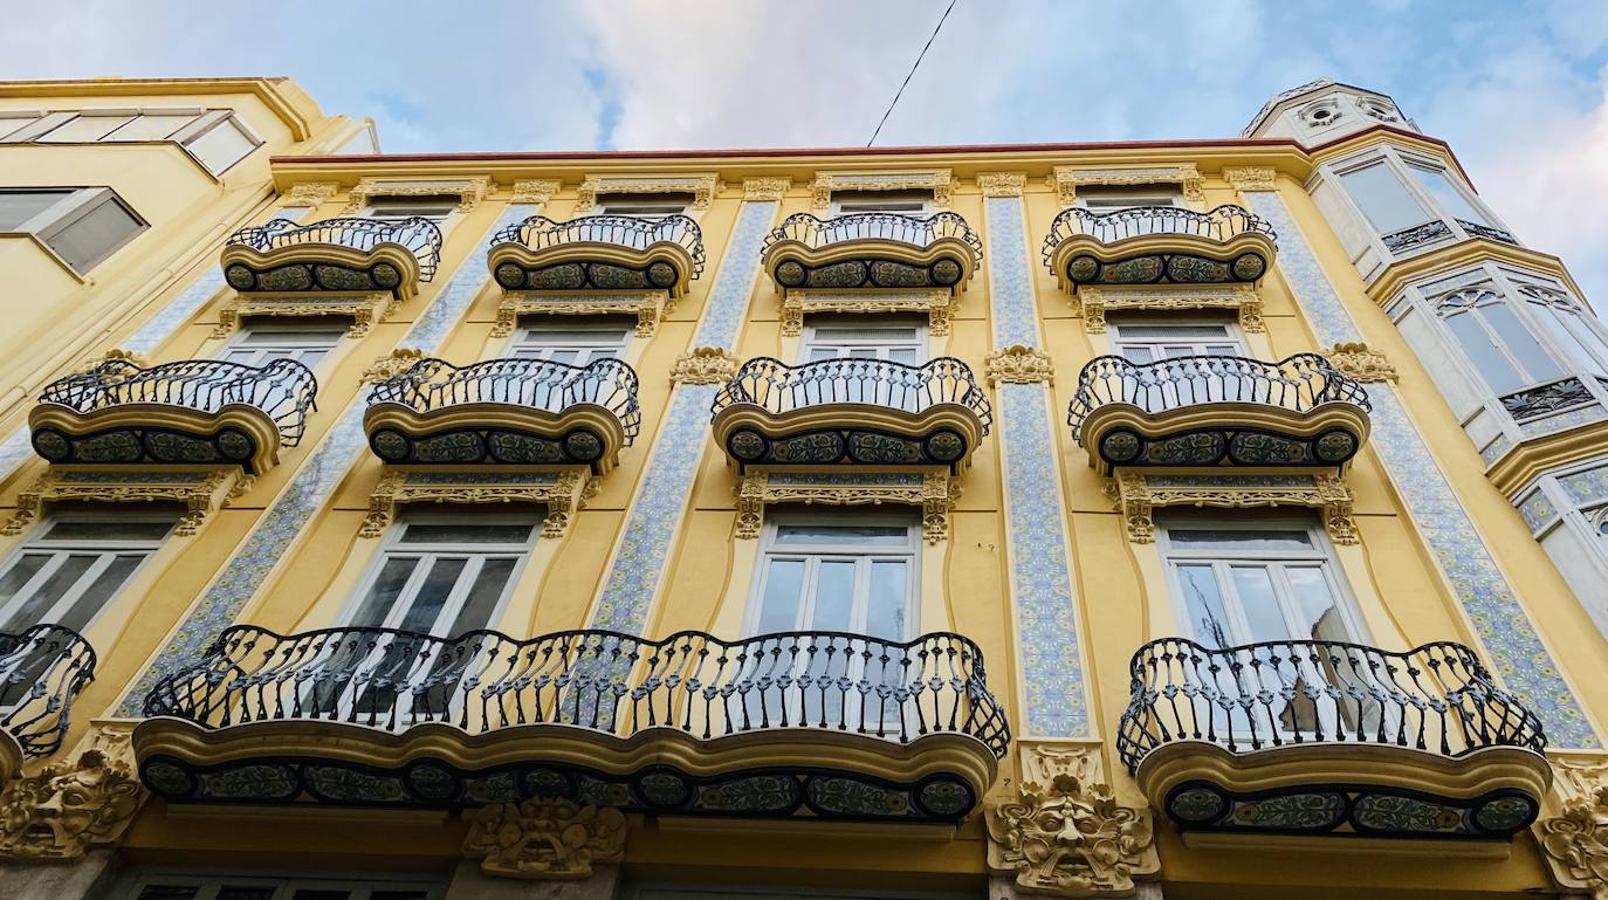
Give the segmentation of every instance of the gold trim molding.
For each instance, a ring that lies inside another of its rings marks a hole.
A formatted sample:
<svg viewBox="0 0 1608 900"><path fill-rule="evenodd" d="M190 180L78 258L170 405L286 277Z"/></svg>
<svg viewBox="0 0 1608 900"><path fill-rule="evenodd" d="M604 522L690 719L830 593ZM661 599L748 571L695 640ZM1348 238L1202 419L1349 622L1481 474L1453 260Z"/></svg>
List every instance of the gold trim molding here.
<svg viewBox="0 0 1608 900"><path fill-rule="evenodd" d="M97 723L86 742L90 745L71 763L48 765L34 774L11 780L0 791L0 860L39 862L77 860L91 848L117 844L148 794L136 776L131 745L132 724L119 722L106 724Z"/></svg>
<svg viewBox="0 0 1608 900"><path fill-rule="evenodd" d="M1222 170L1223 178L1239 192L1256 191L1275 191L1277 187L1277 174L1275 169L1271 167L1249 166L1227 166Z"/></svg>
<svg viewBox="0 0 1608 900"><path fill-rule="evenodd" d="M734 378L739 366L739 360L731 353L720 347L707 346L697 348L677 359L671 370L670 377L673 384L722 384Z"/></svg>
<svg viewBox="0 0 1608 900"><path fill-rule="evenodd" d="M186 508L172 532L178 536L194 536L209 515L249 488L253 479L236 466L146 468L93 466L52 466L17 494L17 512L0 529L0 535L17 535L41 517L45 504L62 501L79 501L100 503L178 502Z"/></svg>
<svg viewBox="0 0 1608 900"><path fill-rule="evenodd" d="M289 192L282 194L281 207L286 208L316 207L331 200L340 188L337 182L301 182L291 185Z"/></svg>
<svg viewBox="0 0 1608 900"><path fill-rule="evenodd" d="M219 320L212 333L212 338L226 338L238 327L242 318L250 316L297 318L336 316L350 317L352 321L347 332L347 337L360 338L367 335L375 321L385 321L402 304L391 292L377 292L365 295L322 297L309 295L277 297L250 294L238 295L219 306Z"/></svg>
<svg viewBox="0 0 1608 900"><path fill-rule="evenodd" d="M987 380L990 387L1000 383L1038 383L1053 384L1053 362L1046 353L1025 345L1017 344L991 353L986 357L985 370Z"/></svg>
<svg viewBox="0 0 1608 900"><path fill-rule="evenodd" d="M591 876L594 864L622 862L628 830L626 817L616 808L582 804L560 797L537 797L518 803L494 804L475 811L462 848L466 858L480 858L481 871L487 875L531 879L579 879Z"/></svg>
<svg viewBox="0 0 1608 900"><path fill-rule="evenodd" d="M933 193L935 209L948 209L951 205L954 180L951 169L886 172L817 172L812 187L812 208L819 211L830 209L833 191L885 191L930 189Z"/></svg>
<svg viewBox="0 0 1608 900"><path fill-rule="evenodd" d="M1195 164L1180 165L1088 168L1075 166L1056 166L1047 180L1048 186L1055 190L1062 206L1072 206L1076 201L1078 188L1082 186L1130 186L1160 184L1178 184L1186 200L1204 202L1204 179Z"/></svg>
<svg viewBox="0 0 1608 900"><path fill-rule="evenodd" d="M1373 383L1396 382L1399 376L1397 370L1380 351L1369 348L1364 342L1336 343L1331 350L1323 353L1324 357L1342 373L1362 383Z"/></svg>
<svg viewBox="0 0 1608 900"><path fill-rule="evenodd" d="M651 337L664 317L674 310L675 302L665 290L616 293L548 293L508 292L500 303L496 320L490 333L492 337L507 337L513 333L521 315L634 315L638 318L634 333L637 337Z"/></svg>
<svg viewBox="0 0 1608 900"><path fill-rule="evenodd" d="M876 314L902 312L925 313L928 317L928 331L931 336L940 337L949 335L951 317L960 300L947 289L920 290L822 291L801 289L786 291L781 304L781 335L791 337L802 335L804 315L812 313L839 313Z"/></svg>
<svg viewBox="0 0 1608 900"><path fill-rule="evenodd" d="M791 179L784 177L759 177L743 179L744 200L753 202L764 201L780 201L791 187Z"/></svg>
<svg viewBox="0 0 1608 900"><path fill-rule="evenodd" d="M460 201L455 211L466 213L472 211L485 196L490 188L490 179L484 175L463 179L441 180L406 180L363 178L350 190L347 204L343 211L348 214L359 213L371 199L377 197L404 197L458 195Z"/></svg>
<svg viewBox="0 0 1608 900"><path fill-rule="evenodd" d="M1555 757L1551 761L1555 777L1556 793L1561 801L1558 814L1538 820L1533 827L1558 885L1565 890L1586 891L1599 900L1608 899L1608 758L1598 757L1572 759Z"/></svg>
<svg viewBox="0 0 1608 900"><path fill-rule="evenodd" d="M694 197L693 209L706 209L715 195L724 187L713 172L685 175L586 175L578 188L575 210L577 214L591 210L596 205L599 196L611 194L674 193L692 193Z"/></svg>
<svg viewBox="0 0 1608 900"><path fill-rule="evenodd" d="M1332 540L1338 545L1354 545L1360 541L1353 515L1354 496L1338 475L1328 472L1286 477L1310 479L1307 485L1288 483L1263 483L1264 475L1219 474L1169 475L1160 483L1152 483L1152 477L1139 472L1119 471L1107 486L1107 494L1112 496L1124 518L1129 539L1134 543L1152 543L1155 539L1154 508L1179 506L1221 508L1228 509L1290 506L1322 509L1325 526ZM1180 479L1191 479L1197 483L1178 483Z"/></svg>
<svg viewBox="0 0 1608 900"><path fill-rule="evenodd" d="M986 805L987 864L990 871L1015 877L1015 885L1021 892L1069 897L1127 897L1136 892L1135 877L1155 876L1160 870L1152 819L1148 809L1119 804L1110 786L1101 780L1098 748L1085 746L1044 747L1023 749L1023 779L1011 796Z"/></svg>
<svg viewBox="0 0 1608 900"><path fill-rule="evenodd" d="M495 471L475 470L445 472L434 469L394 466L388 468L370 496L369 511L359 529L358 537L373 538L381 536L395 518L398 507L407 504L426 503L475 505L518 502L545 504L548 508L542 530L542 537L559 538L566 533L571 517L582 505L591 490L591 479L583 467L552 473L557 477L537 481L530 477L541 473L508 471L506 466Z"/></svg>
<svg viewBox="0 0 1608 900"><path fill-rule="evenodd" d="M561 182L553 179L541 179L537 180L524 180L513 182L510 204L520 204L539 205L546 204L561 188Z"/></svg>
<svg viewBox="0 0 1608 900"><path fill-rule="evenodd" d="M790 473L785 482L772 482L767 471L754 471L743 476L734 492L737 497L736 538L745 540L757 538L763 529L764 511L767 505L785 502L845 506L890 504L920 506L923 512L923 533L928 544L936 544L949 538L950 515L961 493L960 482L945 471L923 472L919 484L896 482L878 473L822 473L815 482L805 473Z"/></svg>
<svg viewBox="0 0 1608 900"><path fill-rule="evenodd" d="M1246 333L1264 333L1263 301L1255 287L1248 284L1226 285L1117 287L1085 285L1079 287L1071 302L1083 315L1086 332L1090 334L1106 333L1107 329L1106 314L1110 311L1147 311L1170 312L1183 310L1224 309L1236 311L1242 328Z"/></svg>
<svg viewBox="0 0 1608 900"><path fill-rule="evenodd" d="M980 191L986 197L1020 197L1024 194L1027 177L1025 172L978 172L976 179Z"/></svg>

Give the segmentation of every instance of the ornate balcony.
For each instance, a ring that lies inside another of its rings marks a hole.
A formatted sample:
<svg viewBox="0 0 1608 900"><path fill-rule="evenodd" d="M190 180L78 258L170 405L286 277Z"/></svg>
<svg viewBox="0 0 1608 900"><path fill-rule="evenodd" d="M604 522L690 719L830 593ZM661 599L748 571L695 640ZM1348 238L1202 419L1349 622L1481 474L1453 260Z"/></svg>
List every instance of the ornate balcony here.
<svg viewBox="0 0 1608 900"><path fill-rule="evenodd" d="M437 269L443 241L439 226L422 216L396 220L344 217L302 225L284 218L238 231L226 242L221 259L226 282L240 293L305 294L355 294L388 293L400 301L416 295L420 284L431 281Z"/></svg>
<svg viewBox="0 0 1608 900"><path fill-rule="evenodd" d="M1065 209L1054 221L1043 245L1042 258L1064 289L1071 291L1083 285L1211 284L1256 283L1267 273L1276 256L1276 234L1265 221L1237 205L1223 205L1205 213L1174 207L1137 207L1100 213L1077 207Z"/></svg>
<svg viewBox="0 0 1608 900"><path fill-rule="evenodd" d="M740 470L750 466L813 466L843 464L879 466L941 466L958 474L992 424L991 406L968 366L956 359L942 356L920 367L863 358L831 359L791 367L773 358L750 359L720 391L712 404L714 436Z"/></svg>
<svg viewBox="0 0 1608 900"><path fill-rule="evenodd" d="M284 637L250 625L224 631L201 660L162 679L149 694L133 743L144 782L171 801L264 803L305 800L333 804L457 807L514 802L536 795L556 795L660 815L799 816L888 821L957 821L972 811L992 781L1009 743L1008 727L987 686L978 647L954 634L931 634L903 643L844 633L794 631L727 643L698 632L680 632L657 642L602 630L565 632L521 642L486 630L448 639L378 628L331 629Z"/></svg>
<svg viewBox="0 0 1608 900"><path fill-rule="evenodd" d="M303 435L307 414L315 408L316 380L306 365L281 358L259 368L220 360L188 360L143 367L125 359L110 359L87 371L70 375L48 384L29 416L34 451L50 462L60 464L225 464L241 466L248 474L258 474L277 464L279 449L296 445Z"/></svg>
<svg viewBox="0 0 1608 900"><path fill-rule="evenodd" d="M1097 357L1084 367L1068 414L1074 437L1089 452L1091 464L1107 475L1118 467L1289 466L1344 468L1360 449L1370 433L1369 402L1365 388L1317 354L1299 354L1275 363L1240 357L1191 356L1138 364L1117 356Z"/></svg>
<svg viewBox="0 0 1608 900"><path fill-rule="evenodd" d="M430 357L373 387L364 421L371 449L384 461L395 464L463 465L486 464L513 465L586 464L597 474L612 468L622 448L631 444L641 427L636 374L625 362L602 358L584 367L524 358L493 359L461 367Z"/></svg>
<svg viewBox="0 0 1608 900"><path fill-rule="evenodd" d="M763 248L762 264L783 291L806 289L908 289L939 288L957 292L972 277L981 261L982 243L963 218L954 212L942 212L924 219L891 213L858 213L823 219L804 212L789 216L768 237Z"/></svg>
<svg viewBox="0 0 1608 900"><path fill-rule="evenodd" d="M1505 840L1532 822L1551 779L1540 722L1513 697L1497 687L1470 648L1444 641L1397 653L1354 644L1314 641L1273 642L1214 649L1181 638L1166 638L1144 645L1132 659L1132 698L1119 726L1118 753L1156 808L1165 810L1183 831Z"/></svg>
<svg viewBox="0 0 1608 900"><path fill-rule="evenodd" d="M94 678L96 659L93 649L78 633L58 625L37 625L17 633L0 633L0 782L6 782L19 773L26 758L46 756L59 749L67 732L72 704L77 694Z"/></svg>
<svg viewBox="0 0 1608 900"><path fill-rule="evenodd" d="M578 292L613 291L666 291L672 299L681 297L703 270L705 255L699 227L689 216L673 215L658 219L618 215L593 215L562 222L535 215L495 233L488 254L488 265L497 283L507 291Z"/></svg>

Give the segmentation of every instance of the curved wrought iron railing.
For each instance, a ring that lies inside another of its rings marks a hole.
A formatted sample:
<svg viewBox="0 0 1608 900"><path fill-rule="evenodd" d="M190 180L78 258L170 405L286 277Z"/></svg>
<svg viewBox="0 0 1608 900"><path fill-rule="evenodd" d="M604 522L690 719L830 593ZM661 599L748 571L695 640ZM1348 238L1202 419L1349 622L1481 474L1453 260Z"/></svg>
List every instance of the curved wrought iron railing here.
<svg viewBox="0 0 1608 900"><path fill-rule="evenodd" d="M1221 241L1227 241L1242 234L1259 233L1276 242L1276 233L1266 221L1238 205L1224 204L1204 213L1173 206L1146 206L1125 208L1102 213L1079 207L1068 207L1054 219L1043 246L1042 257L1047 266L1055 250L1063 241L1075 236L1092 236L1104 244L1131 237L1159 234L1181 234Z"/></svg>
<svg viewBox="0 0 1608 900"><path fill-rule="evenodd" d="M12 735L27 756L46 756L59 748L68 730L72 703L79 692L95 677L96 654L86 640L75 631L58 625L42 624L14 633L0 633L0 727Z"/></svg>
<svg viewBox="0 0 1608 900"><path fill-rule="evenodd" d="M260 226L248 227L235 232L225 245L241 245L263 252L287 246L314 243L334 244L366 252L383 243L396 243L411 251L418 261L420 282L430 282L438 269L443 240L439 226L428 218L416 216L397 220L356 217L340 217L304 224L288 219L274 219Z"/></svg>
<svg viewBox="0 0 1608 900"><path fill-rule="evenodd" d="M1332 641L1280 641L1213 649L1183 638L1163 638L1144 645L1133 657L1131 699L1119 726L1118 753L1132 773L1148 753L1172 741L1205 741L1237 754L1298 744L1363 743L1404 747L1454 758L1486 747L1511 746L1541 752L1547 744L1539 719L1510 694L1497 687L1471 648L1452 642L1435 642L1402 653Z"/></svg>
<svg viewBox="0 0 1608 900"><path fill-rule="evenodd" d="M1198 355L1137 364L1117 355L1097 356L1083 367L1067 418L1076 438L1081 442L1083 421L1096 409L1112 403L1134 404L1150 414L1206 403L1244 403L1271 406L1302 413L1328 402L1352 403L1367 412L1371 408L1367 393L1360 383L1337 369L1321 355L1307 353L1272 362L1243 357Z"/></svg>
<svg viewBox="0 0 1608 900"><path fill-rule="evenodd" d="M859 403L893 408L917 414L932 406L947 403L963 405L978 415L986 435L992 423L992 407L967 364L953 357L940 357L920 366L863 358L845 358L815 361L793 367L768 356L747 360L717 394L712 404L712 414L737 404L754 404L775 415L824 404Z"/></svg>
<svg viewBox="0 0 1608 900"><path fill-rule="evenodd" d="M672 728L705 740L772 729L803 729L855 733L902 744L939 732L971 735L1002 759L1009 741L1008 724L987 685L982 655L974 643L953 633L932 633L904 643L838 632L786 632L729 642L688 630L654 641L608 630L568 631L521 641L490 631L474 631L449 639L390 629L352 626L283 636L253 625L227 628L197 662L161 678L144 700L145 716L175 716L214 730L251 722L293 720L341 721L397 733L425 723L443 723L474 734L549 722L627 736L652 728Z"/></svg>
<svg viewBox="0 0 1608 900"><path fill-rule="evenodd" d="M656 243L670 243L682 247L692 257L693 267L689 277L696 278L702 273L705 262L705 252L699 225L688 216L678 214L657 218L601 214L582 217L563 222L537 215L503 228L493 235L491 244L516 243L533 250L568 244L590 242L611 244L635 250L645 250Z"/></svg>
<svg viewBox="0 0 1608 900"><path fill-rule="evenodd" d="M982 243L963 217L956 213L945 211L923 218L887 212L854 213L823 219L808 213L798 213L788 216L766 239L762 251L782 240L797 240L812 249L819 249L839 242L864 239L878 239L894 241L924 248L942 238L959 238L970 248L974 263L981 261Z"/></svg>
<svg viewBox="0 0 1608 900"><path fill-rule="evenodd" d="M85 372L72 374L48 384L38 399L85 413L125 404L149 403L176 406L210 413L238 403L258 408L277 424L283 446L296 446L305 431L307 414L316 408L317 381L306 365L290 359L275 359L260 367L219 360L185 360L143 367L124 359L111 359Z"/></svg>
<svg viewBox="0 0 1608 900"><path fill-rule="evenodd" d="M437 358L426 358L400 373L376 384L369 394L369 402L395 402L419 413L473 403L494 403L516 405L557 413L576 404L586 403L606 407L618 417L624 429L626 446L632 442L640 430L641 414L638 402L638 378L631 366L617 359L602 358L582 367L554 361L520 358L493 359L458 367Z"/></svg>

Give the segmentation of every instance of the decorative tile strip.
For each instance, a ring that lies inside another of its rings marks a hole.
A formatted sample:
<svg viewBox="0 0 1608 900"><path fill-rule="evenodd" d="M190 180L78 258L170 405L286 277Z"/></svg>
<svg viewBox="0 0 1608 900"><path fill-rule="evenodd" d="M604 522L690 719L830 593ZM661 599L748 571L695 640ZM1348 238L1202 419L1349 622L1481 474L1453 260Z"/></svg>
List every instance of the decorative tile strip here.
<svg viewBox="0 0 1608 900"><path fill-rule="evenodd" d="M1373 444L1384 458L1385 467L1443 570L1450 588L1464 607L1506 686L1543 720L1551 745L1586 750L1601 744L1532 623L1409 417L1393 384L1386 382L1371 386ZM1321 342L1330 345L1357 343L1363 338L1277 193L1254 190L1243 193L1248 204L1277 230L1282 239L1278 265Z"/></svg>
<svg viewBox="0 0 1608 900"><path fill-rule="evenodd" d="M1009 532L1009 566L1026 707L1023 711L1024 733L1036 737L1079 737L1090 733L1071 574L1067 564L1067 541L1058 466L1046 384L1005 380L997 385ZM1012 173L981 173L977 179L985 188L989 271L995 346L1006 348L1021 347L1022 374L1043 375L1042 355L1032 350L1040 342L1029 262L1031 249L1026 238L1021 191L1023 176Z"/></svg>
<svg viewBox="0 0 1608 900"><path fill-rule="evenodd" d="M365 407L365 391L355 395L323 441L313 451L178 627L149 667L125 695L118 715L140 716L144 696L164 673L200 654L219 631L235 622L241 610L266 580L367 445L362 423ZM477 256L470 254L401 343L424 353L434 352L489 278ZM519 222L536 211L532 205L512 203L486 234ZM401 351L398 358L411 358L411 351Z"/></svg>

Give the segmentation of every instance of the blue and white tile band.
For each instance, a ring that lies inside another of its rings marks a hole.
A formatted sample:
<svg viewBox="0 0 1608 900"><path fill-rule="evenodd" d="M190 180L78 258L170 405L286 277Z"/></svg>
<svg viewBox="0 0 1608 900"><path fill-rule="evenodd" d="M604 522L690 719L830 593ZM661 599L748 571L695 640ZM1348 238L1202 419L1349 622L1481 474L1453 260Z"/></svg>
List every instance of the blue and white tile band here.
<svg viewBox="0 0 1608 900"><path fill-rule="evenodd" d="M1058 465L1048 390L1044 385L1003 383L998 386L999 407L997 421L1003 450L1011 588L1026 707L1021 716L1026 736L1076 738L1091 735L1081 657ZM1016 196L986 198L989 282L995 344L999 349L1018 344L1038 348L1040 341L1022 199Z"/></svg>
<svg viewBox="0 0 1608 900"><path fill-rule="evenodd" d="M367 391L358 391L323 441L316 447L183 620L147 670L125 696L118 714L126 716L140 716L144 697L161 676L202 653L220 630L235 623L241 611L264 583L367 446L362 425ZM399 346L434 353L477 295L488 278L481 255L471 254L414 324ZM486 237L535 213L535 205L513 204L486 233Z"/></svg>
<svg viewBox="0 0 1608 900"><path fill-rule="evenodd" d="M1521 605L1408 415L1393 384L1373 384L1368 386L1373 408L1371 443L1384 459L1385 467L1479 635L1505 685L1542 719L1551 746L1575 749L1596 749L1601 743ZM1299 228L1276 191L1244 191L1243 196L1254 211L1272 225L1279 237L1278 266L1323 346L1363 340L1360 331L1324 274Z"/></svg>
<svg viewBox="0 0 1608 900"><path fill-rule="evenodd" d="M594 611L590 627L642 635L655 596L663 577L672 541L683 515L709 434L710 408L719 385L678 384L620 539L613 562ZM693 341L693 347L718 347L729 350L735 346L759 270L762 247L780 205L774 201L744 201Z"/></svg>

